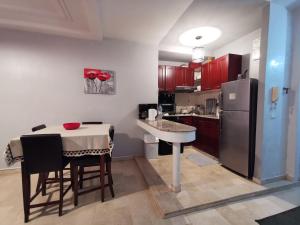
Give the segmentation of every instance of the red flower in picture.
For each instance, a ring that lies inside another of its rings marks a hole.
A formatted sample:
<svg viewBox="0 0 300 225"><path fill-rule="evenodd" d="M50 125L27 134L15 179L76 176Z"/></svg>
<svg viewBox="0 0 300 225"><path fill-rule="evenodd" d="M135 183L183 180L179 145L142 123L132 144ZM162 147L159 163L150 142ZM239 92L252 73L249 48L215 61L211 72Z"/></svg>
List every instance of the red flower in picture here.
<svg viewBox="0 0 300 225"><path fill-rule="evenodd" d="M111 75L109 73L105 72L100 72L102 73L98 74L97 78L101 81L106 81L110 79L111 77Z"/></svg>
<svg viewBox="0 0 300 225"><path fill-rule="evenodd" d="M84 69L84 78L86 79L90 79L92 80L96 79L99 75L100 74L102 73L101 70L95 69Z"/></svg>

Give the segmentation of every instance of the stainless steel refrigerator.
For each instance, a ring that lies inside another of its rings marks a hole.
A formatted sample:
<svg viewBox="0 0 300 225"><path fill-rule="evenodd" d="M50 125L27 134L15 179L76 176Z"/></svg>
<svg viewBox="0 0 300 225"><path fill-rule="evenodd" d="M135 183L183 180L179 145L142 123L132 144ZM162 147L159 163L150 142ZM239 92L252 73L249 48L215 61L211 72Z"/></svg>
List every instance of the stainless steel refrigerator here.
<svg viewBox="0 0 300 225"><path fill-rule="evenodd" d="M257 97L258 81L255 79L245 79L228 82L221 85L221 97L220 104L221 108L220 129L220 148L219 159L223 166L250 179L253 177L254 170L255 152L256 121L257 103Z"/></svg>

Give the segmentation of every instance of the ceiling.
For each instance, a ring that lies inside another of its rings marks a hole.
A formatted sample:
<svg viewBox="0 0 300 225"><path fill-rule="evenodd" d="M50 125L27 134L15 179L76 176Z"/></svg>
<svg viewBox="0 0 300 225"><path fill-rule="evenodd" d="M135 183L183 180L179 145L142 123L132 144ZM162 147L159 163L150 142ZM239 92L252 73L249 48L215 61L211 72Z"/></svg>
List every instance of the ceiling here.
<svg viewBox="0 0 300 225"><path fill-rule="evenodd" d="M184 32L190 29L203 26L211 26L219 28L222 32L221 37L216 41L205 46L206 50L212 50L216 49L257 29L261 27L262 19L262 8L268 3L264 0L194 0L193 2L167 34L162 40L159 48L161 52L175 52L190 55L192 51L192 48L183 46L179 41L179 36ZM165 55L165 53L161 53L160 55Z"/></svg>
<svg viewBox="0 0 300 225"><path fill-rule="evenodd" d="M192 2L192 0L96 0L0 0L0 27L53 34L85 39L100 40L104 38L111 38L158 45L159 43Z"/></svg>
<svg viewBox="0 0 300 225"><path fill-rule="evenodd" d="M100 0L100 5L102 16L102 20L104 36L110 38L127 40L151 44L158 44L168 32L193 1L194 0Z"/></svg>
<svg viewBox="0 0 300 225"><path fill-rule="evenodd" d="M38 32L61 35L79 38L90 39L95 39L102 40L103 35L101 27L101 22L96 1L91 0L87 1L77 0L0 0L0 27L10 28Z"/></svg>

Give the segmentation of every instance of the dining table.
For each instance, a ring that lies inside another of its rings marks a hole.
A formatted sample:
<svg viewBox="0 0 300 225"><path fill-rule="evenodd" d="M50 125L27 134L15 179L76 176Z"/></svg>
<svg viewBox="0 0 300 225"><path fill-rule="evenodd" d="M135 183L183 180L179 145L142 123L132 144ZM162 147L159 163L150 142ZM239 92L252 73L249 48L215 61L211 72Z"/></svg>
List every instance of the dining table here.
<svg viewBox="0 0 300 225"><path fill-rule="evenodd" d="M48 134L60 134L62 138L63 148L63 155L66 157L78 157L88 155L100 155L109 154L111 155L113 147L113 143L109 135L109 130L112 125L104 123L105 124L89 125L81 125L78 129L72 130L67 130L61 125L49 126L43 129L33 132L29 132L23 135ZM7 146L4 157L7 164L9 167L15 163L23 160L23 154L22 145L20 139L21 135L10 140Z"/></svg>

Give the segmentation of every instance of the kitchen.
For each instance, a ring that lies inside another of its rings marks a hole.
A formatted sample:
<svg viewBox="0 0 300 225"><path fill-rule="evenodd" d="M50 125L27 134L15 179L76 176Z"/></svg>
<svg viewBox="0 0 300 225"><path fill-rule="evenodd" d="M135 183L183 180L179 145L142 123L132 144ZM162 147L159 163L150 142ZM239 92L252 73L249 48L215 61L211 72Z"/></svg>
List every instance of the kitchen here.
<svg viewBox="0 0 300 225"><path fill-rule="evenodd" d="M194 141L188 142L182 142L180 148L181 157L178 156L178 149L176 141L167 141L157 135L158 141L152 140L153 148L145 150L146 159L138 159L138 164L152 191L157 189L160 191L153 191L154 198L165 216L178 213L181 208L172 207L160 199L165 190L160 187L161 183L155 184L154 180L162 181L175 192L170 197L173 204L179 201L187 209L217 204L221 201L229 201L233 198L238 198L250 195L256 195L267 189L273 191L268 186L263 185L254 177L255 161L257 101L262 28L262 20L260 20L261 7L251 9L252 19L248 20L244 18L238 28L228 25L229 21L222 21L221 17L214 17L218 22L218 27L208 26L210 23L209 19L202 19L202 14L192 15L194 10L199 10L201 6L194 3L193 8L187 12L171 30L161 42L159 54L158 77L158 104L149 105L149 108L158 109L157 118L175 122L196 128ZM151 127L161 128L165 125L148 122ZM145 129L145 125L137 124L151 134L152 129ZM230 32L235 33L235 37L227 38ZM233 25L238 18L236 17L229 22ZM283 187L275 182L273 187ZM190 24L194 24L194 28L190 29ZM226 24L227 30L221 28ZM165 128L172 125L166 123ZM157 148L153 147L157 142ZM178 188L174 188L177 182ZM233 10L227 9L234 14ZM179 182L181 176L181 187Z"/></svg>

